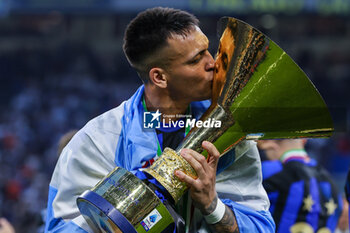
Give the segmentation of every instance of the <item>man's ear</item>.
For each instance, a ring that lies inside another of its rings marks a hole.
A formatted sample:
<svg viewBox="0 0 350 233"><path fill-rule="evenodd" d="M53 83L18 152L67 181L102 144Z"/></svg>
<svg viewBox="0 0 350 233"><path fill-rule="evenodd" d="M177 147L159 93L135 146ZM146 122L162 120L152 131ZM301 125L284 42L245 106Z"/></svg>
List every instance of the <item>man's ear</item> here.
<svg viewBox="0 0 350 233"><path fill-rule="evenodd" d="M149 77L152 83L157 86L161 88L166 88L167 86L167 76L165 70L162 70L164 69L157 67L153 67L155 68L151 68L149 72Z"/></svg>

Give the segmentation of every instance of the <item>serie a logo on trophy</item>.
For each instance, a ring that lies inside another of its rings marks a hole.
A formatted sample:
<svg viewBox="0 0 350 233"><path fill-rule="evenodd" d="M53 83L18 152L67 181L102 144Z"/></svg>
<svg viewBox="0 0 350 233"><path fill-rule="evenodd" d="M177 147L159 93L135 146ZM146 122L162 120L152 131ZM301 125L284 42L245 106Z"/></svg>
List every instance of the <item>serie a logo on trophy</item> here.
<svg viewBox="0 0 350 233"><path fill-rule="evenodd" d="M200 119L203 121L214 118L222 122L221 128L209 127L193 128L175 151L166 147L160 158L150 167L144 171L164 188L156 190L145 183L129 172L122 168L117 167L102 180L92 189L85 192L76 200L80 211L90 226L98 232L165 232L173 229L176 222L173 214L174 210L159 199L159 192L168 199L169 203L176 204L187 190L186 184L174 176L174 170L181 170L193 177L197 176L194 170L179 154L182 148L190 148L207 156L200 145L205 140L212 142L223 156L242 140L313 137L330 137L333 130L333 125L328 109L319 93L305 74L284 51L265 35L246 23L234 18L224 17L218 22L218 29L221 35L219 48L216 57L216 63L218 68L214 73L212 104Z"/></svg>

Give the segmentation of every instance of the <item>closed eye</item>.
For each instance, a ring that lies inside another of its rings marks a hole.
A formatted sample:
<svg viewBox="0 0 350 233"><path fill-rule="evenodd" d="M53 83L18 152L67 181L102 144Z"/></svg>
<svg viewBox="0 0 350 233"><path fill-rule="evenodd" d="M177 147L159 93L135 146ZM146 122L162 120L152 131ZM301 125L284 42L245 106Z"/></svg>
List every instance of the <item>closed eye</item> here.
<svg viewBox="0 0 350 233"><path fill-rule="evenodd" d="M203 50L197 54L194 58L187 62L189 64L197 64L204 56L207 50Z"/></svg>

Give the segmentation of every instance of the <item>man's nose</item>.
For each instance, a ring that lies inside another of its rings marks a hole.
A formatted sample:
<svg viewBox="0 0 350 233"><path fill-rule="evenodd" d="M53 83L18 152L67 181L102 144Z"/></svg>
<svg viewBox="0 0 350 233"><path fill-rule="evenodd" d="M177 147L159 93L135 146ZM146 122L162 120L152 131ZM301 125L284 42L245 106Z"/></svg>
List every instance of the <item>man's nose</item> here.
<svg viewBox="0 0 350 233"><path fill-rule="evenodd" d="M206 68L206 70L210 71L214 70L215 66L215 61L212 55L208 52L208 60Z"/></svg>

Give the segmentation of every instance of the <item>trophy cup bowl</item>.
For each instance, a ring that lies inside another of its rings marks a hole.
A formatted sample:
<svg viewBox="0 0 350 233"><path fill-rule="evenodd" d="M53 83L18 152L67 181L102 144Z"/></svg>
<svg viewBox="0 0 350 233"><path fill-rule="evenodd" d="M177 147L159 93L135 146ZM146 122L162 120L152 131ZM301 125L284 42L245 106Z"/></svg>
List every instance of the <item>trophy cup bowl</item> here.
<svg viewBox="0 0 350 233"><path fill-rule="evenodd" d="M159 159L150 167L144 170L149 175L157 180L166 190L164 195L168 197L172 203L176 204L187 190L186 184L180 181L174 174L175 170L180 170L193 177L197 177L196 171L179 155L182 148L189 148L208 156L200 145L204 140L212 142L223 156L242 140L313 137L330 137L333 130L333 125L328 109L319 93L305 74L284 51L265 35L246 23L234 18L226 17L219 20L218 28L221 37L216 59L211 105L201 118L202 121L213 119L221 122L221 128L199 127L194 127L179 146L174 150L166 147ZM124 169L118 167L102 180L91 190L86 191L76 200L80 211L91 227L101 229L108 232L161 232L174 222L169 212L164 206L155 193L140 180ZM162 220L152 225L150 219L151 215Z"/></svg>

